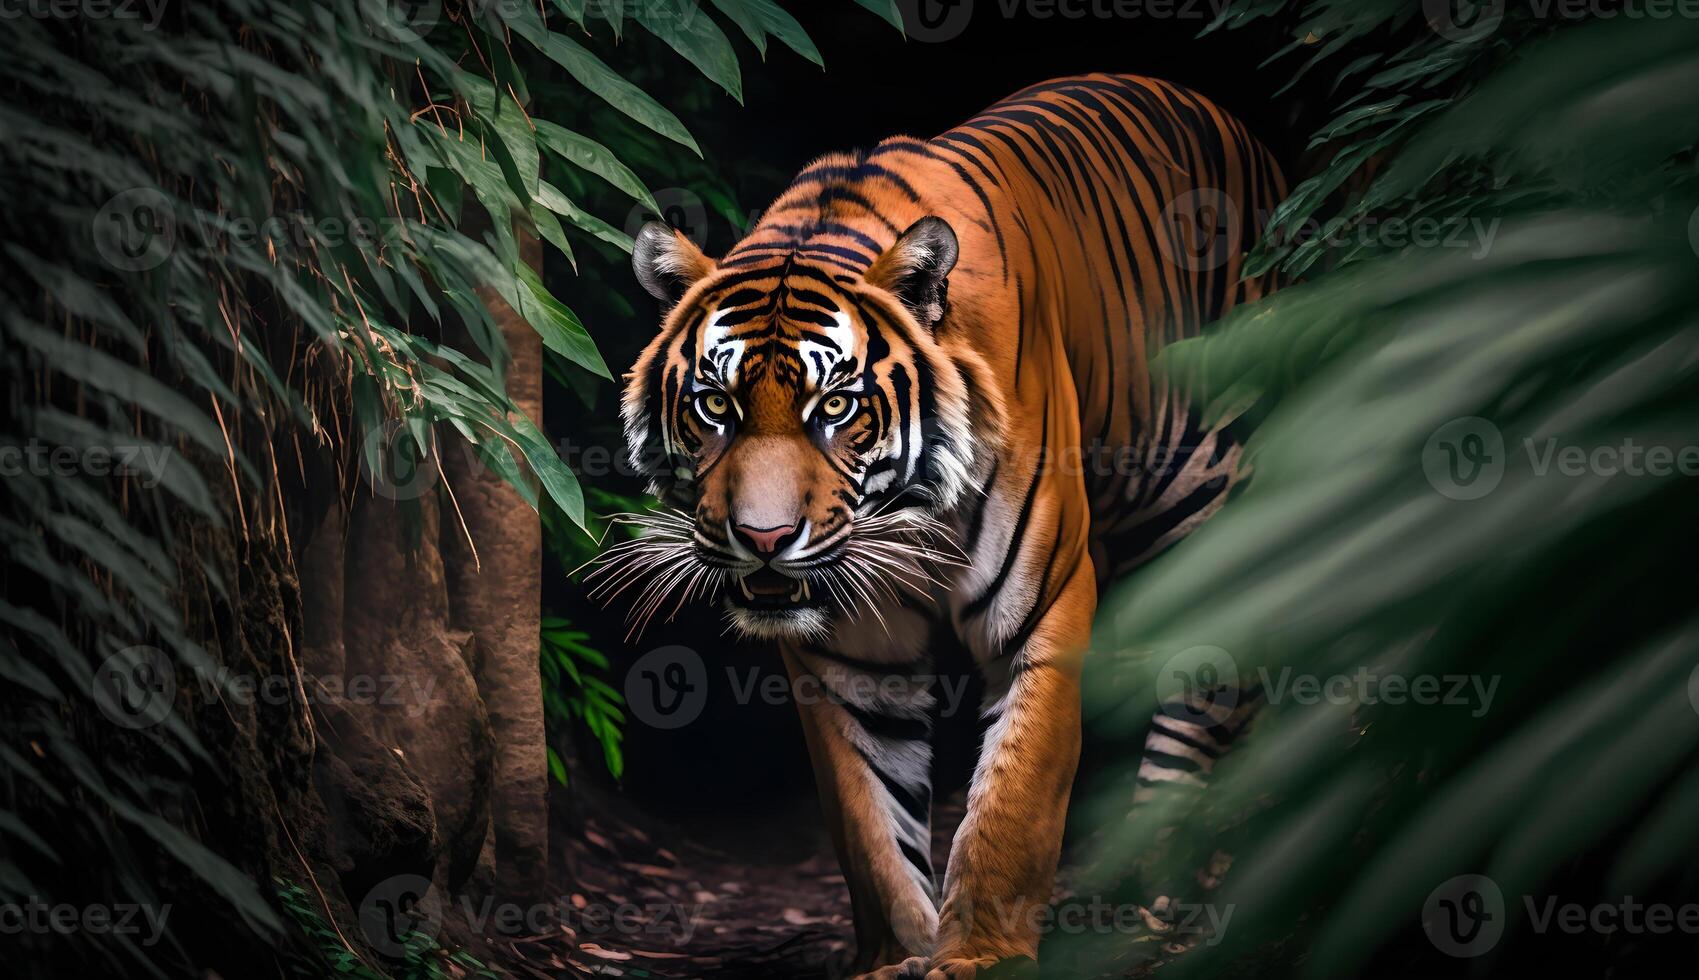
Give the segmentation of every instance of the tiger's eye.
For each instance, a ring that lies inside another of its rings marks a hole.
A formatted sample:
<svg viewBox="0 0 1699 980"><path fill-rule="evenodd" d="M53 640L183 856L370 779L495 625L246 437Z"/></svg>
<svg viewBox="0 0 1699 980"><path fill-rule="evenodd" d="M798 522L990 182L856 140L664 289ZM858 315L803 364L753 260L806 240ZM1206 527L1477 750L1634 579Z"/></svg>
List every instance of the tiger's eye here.
<svg viewBox="0 0 1699 980"><path fill-rule="evenodd" d="M703 397L704 407L709 414L716 417L723 416L730 409L729 401L724 395L717 393L709 393Z"/></svg>
<svg viewBox="0 0 1699 980"><path fill-rule="evenodd" d="M831 395L821 405L821 411L827 419L835 420L845 415L854 404L850 399L842 395Z"/></svg>

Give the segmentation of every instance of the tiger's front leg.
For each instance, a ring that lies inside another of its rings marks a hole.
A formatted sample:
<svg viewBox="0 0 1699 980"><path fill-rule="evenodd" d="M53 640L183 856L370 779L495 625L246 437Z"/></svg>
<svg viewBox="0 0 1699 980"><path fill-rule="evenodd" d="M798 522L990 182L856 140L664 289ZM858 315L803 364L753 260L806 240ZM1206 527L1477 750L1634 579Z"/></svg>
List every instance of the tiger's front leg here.
<svg viewBox="0 0 1699 980"><path fill-rule="evenodd" d="M966 816L955 837L949 860L937 942L927 980L964 980L1002 960L1022 957L1037 958L1041 911L1047 907L1059 857L1069 796L1080 752L1080 673L1096 603L1095 578L1083 552L1070 571L1068 562L1060 562L1055 580L1065 582L1050 597L1040 591L1029 636L1001 649L987 663L986 732L970 790Z"/></svg>
<svg viewBox="0 0 1699 980"><path fill-rule="evenodd" d="M787 645L781 650L795 695L825 817L851 896L857 944L856 972L860 978L923 977L936 934L937 920L930 855L931 717L930 664L922 654L879 649L877 661L852 646L849 652L812 645ZM923 649L925 631L895 631Z"/></svg>

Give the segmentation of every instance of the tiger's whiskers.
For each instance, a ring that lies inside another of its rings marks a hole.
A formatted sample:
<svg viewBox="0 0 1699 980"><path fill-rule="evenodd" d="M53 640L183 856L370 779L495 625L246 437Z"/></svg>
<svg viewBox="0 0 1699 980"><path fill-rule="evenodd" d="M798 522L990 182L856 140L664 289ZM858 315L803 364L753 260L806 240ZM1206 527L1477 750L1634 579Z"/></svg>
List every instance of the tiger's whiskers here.
<svg viewBox="0 0 1699 980"><path fill-rule="evenodd" d="M709 599L724 586L730 569L707 564L694 546L695 521L691 513L673 510L644 513L623 513L610 516L610 527L621 526L638 528L638 536L611 547L572 572L591 568L585 583L594 583L587 596L605 607L633 586L640 586L628 612L627 642L643 633L651 620L665 608L664 622L673 620L681 609L699 595Z"/></svg>
<svg viewBox="0 0 1699 980"><path fill-rule="evenodd" d="M828 563L808 568L797 575L811 588L818 587L848 617L869 612L889 636L891 627L881 609L886 603L901 604L905 593L935 603L937 590L946 586L947 569L965 567L969 562L943 522L914 508L889 510L887 505L857 520L841 554ZM631 591L627 640L640 636L657 616L670 623L687 604L698 598L713 598L724 589L739 566L716 564L697 547L695 516L677 509L644 513L612 514L609 526L636 528L638 535L609 548L573 572L588 568L589 597L605 607Z"/></svg>

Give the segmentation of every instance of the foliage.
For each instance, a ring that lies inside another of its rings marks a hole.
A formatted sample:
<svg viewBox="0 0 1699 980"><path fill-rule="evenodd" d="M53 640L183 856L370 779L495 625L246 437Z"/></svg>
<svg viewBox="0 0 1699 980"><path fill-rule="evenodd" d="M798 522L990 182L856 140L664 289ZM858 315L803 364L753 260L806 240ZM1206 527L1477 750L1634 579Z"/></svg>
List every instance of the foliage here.
<svg viewBox="0 0 1699 980"><path fill-rule="evenodd" d="M601 747L606 770L617 780L624 774L624 759L621 750L624 696L603 679L610 666L605 654L588 645L589 633L572 628L570 621L558 616L547 616L541 621L541 663L546 713L550 721L558 723L581 722ZM549 767L554 778L564 786L568 782L566 768L552 746L549 750Z"/></svg>
<svg viewBox="0 0 1699 980"><path fill-rule="evenodd" d="M279 902L314 949L319 959L312 964L296 964L297 975L358 980L460 980L471 977L499 980L503 975L464 950L448 950L441 947L434 937L416 932L408 933L402 940L403 952L389 973L379 972L359 957L340 934L323 918L307 890L297 883L275 878L274 885Z"/></svg>
<svg viewBox="0 0 1699 980"><path fill-rule="evenodd" d="M1199 804L1178 796L1124 820L1132 773L1118 770L1090 789L1080 808L1095 837L1092 885L1147 899L1115 876L1150 854L1148 880L1191 880L1195 857L1225 838L1236 859L1216 902L1235 910L1229 930L1175 965L1191 973L1385 974L1384 949L1420 930L1424 902L1453 875L1483 873L1502 889L1510 931L1526 928L1523 897L1569 890L1595 900L1689 888L1699 769L1699 627L1685 583L1694 541L1691 474L1646 465L1654 446L1675 455L1699 436L1699 189L1692 159L1699 113L1699 25L1684 18L1547 22L1513 8L1496 30L1458 42L1429 30L1418 4L1317 0L1294 34L1304 70L1336 72L1340 114L1319 134L1335 148L1323 170L1293 189L1261 260L1310 277L1164 353L1160 369L1192 384L1219 418L1245 412L1259 423L1246 449L1254 475L1223 511L1190 540L1105 598L1086 689L1088 726L1134 756L1166 671L1189 649L1215 647L1269 698L1248 744L1224 760ZM1379 678L1466 677L1492 696L1422 705L1367 698L1299 700L1281 679L1351 677L1364 670ZM1398 247L1352 234L1299 241L1290 233L1312 218L1337 230L1390 220L1478 221L1497 232L1460 249ZM1234 2L1224 20L1232 25L1272 12L1272 3ZM1127 956L1125 941L1086 941L1100 966ZM1586 948L1604 964L1636 947L1601 942ZM1459 459L1485 467L1479 486L1449 467ZM1365 166L1373 180L1338 199Z"/></svg>
<svg viewBox="0 0 1699 980"><path fill-rule="evenodd" d="M584 491L533 420L513 410L504 386L505 349L479 291L502 298L538 332L556 364L601 379L610 374L581 320L520 257L519 236L535 234L571 263L575 247L630 247L624 235L550 181L565 169L591 174L638 202L650 197L635 173L596 140L535 115L530 80L557 74L571 104L599 98L650 136L696 150L678 117L593 54L595 15L622 31L618 4L430 4L404 7L366 0L227 1L171 6L162 21L137 18L14 18L5 30L0 155L11 183L4 205L7 258L17 271L0 284L5 446L67 452L81 463L74 473L29 465L0 483L3 700L0 901L90 891L110 899L158 905L167 886L151 875L152 855L167 854L256 937L279 937L283 923L252 879L198 839L189 781L218 767L193 725L192 690L218 690L219 649L205 647L206 624L239 610L242 565L190 550L216 528L242 543L288 549L287 529L302 456L341 458L333 493L365 492L437 465L439 436L456 433L528 500L584 525ZM740 91L736 58L710 16L655 2L623 8L730 94ZM155 646L178 677L175 709L155 727L132 731L105 720ZM72 954L116 972L185 968L194 954L174 944L146 951L122 935L81 935ZM716 0L716 8L761 48L770 36L808 56L813 47L771 0ZM125 471L85 462L133 450L159 460L158 472Z"/></svg>

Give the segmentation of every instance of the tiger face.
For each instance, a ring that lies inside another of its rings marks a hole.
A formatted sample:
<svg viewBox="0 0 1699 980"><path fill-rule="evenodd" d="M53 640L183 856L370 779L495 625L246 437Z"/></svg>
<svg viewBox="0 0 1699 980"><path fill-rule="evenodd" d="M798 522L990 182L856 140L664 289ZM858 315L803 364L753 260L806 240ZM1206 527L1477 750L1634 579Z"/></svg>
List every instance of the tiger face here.
<svg viewBox="0 0 1699 980"><path fill-rule="evenodd" d="M605 596L634 592L633 615L643 621L701 596L723 597L730 621L747 635L822 638L844 618L878 613L878 604L902 596L925 599L939 583L940 569L961 559L943 520L971 485L983 446L972 423L976 369L940 343L947 305L946 279L958 254L955 236L943 219L923 217L859 276L796 253L719 265L664 223L645 225L634 243L634 268L645 288L670 307L661 330L627 374L622 408L632 465L643 468L668 511L626 517L640 527L638 537L605 553L598 587Z"/></svg>

